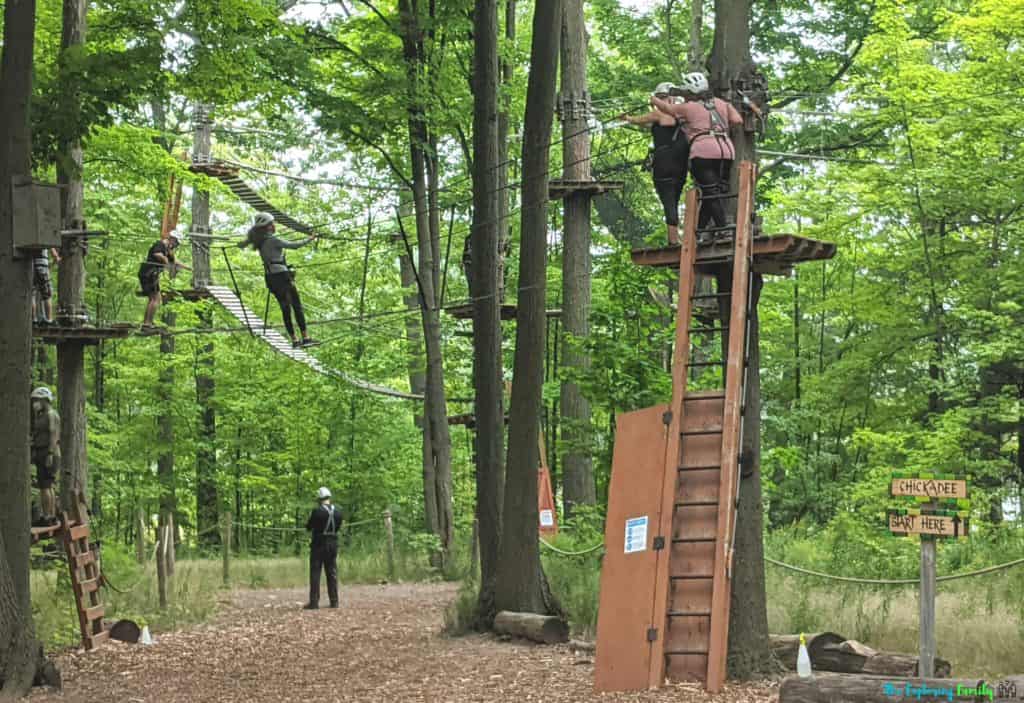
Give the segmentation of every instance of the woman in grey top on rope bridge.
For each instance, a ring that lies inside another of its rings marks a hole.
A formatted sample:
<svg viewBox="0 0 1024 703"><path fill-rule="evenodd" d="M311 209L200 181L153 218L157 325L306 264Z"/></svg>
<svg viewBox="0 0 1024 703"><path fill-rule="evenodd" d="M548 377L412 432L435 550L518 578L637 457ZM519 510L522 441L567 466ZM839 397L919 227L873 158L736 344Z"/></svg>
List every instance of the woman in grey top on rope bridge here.
<svg viewBox="0 0 1024 703"><path fill-rule="evenodd" d="M297 290L294 284L294 273L287 264L285 257L285 249L297 249L310 243L317 239L315 235L297 242L290 242L274 236L275 222L272 213L260 212L255 217L253 226L249 229L246 240L239 245L243 248L250 245L259 251L264 265L266 285L280 305L285 326L294 347L311 346L317 343L308 334L304 310ZM292 320L293 310L301 335L301 342L296 336Z"/></svg>

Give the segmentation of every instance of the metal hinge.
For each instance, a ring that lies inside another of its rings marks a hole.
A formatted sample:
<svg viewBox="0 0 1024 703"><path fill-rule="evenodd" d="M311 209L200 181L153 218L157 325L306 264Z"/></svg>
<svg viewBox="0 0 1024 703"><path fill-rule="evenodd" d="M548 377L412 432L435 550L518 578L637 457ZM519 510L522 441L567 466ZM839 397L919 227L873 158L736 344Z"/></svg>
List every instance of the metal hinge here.
<svg viewBox="0 0 1024 703"><path fill-rule="evenodd" d="M651 627L647 629L647 641L652 642L656 641L658 633L657 628Z"/></svg>
<svg viewBox="0 0 1024 703"><path fill-rule="evenodd" d="M652 549L656 551L664 549L665 545L665 540L664 536L655 536L653 542Z"/></svg>
<svg viewBox="0 0 1024 703"><path fill-rule="evenodd" d="M672 411L668 410L663 413L662 418L663 424L667 425L666 426L671 424L673 416Z"/></svg>

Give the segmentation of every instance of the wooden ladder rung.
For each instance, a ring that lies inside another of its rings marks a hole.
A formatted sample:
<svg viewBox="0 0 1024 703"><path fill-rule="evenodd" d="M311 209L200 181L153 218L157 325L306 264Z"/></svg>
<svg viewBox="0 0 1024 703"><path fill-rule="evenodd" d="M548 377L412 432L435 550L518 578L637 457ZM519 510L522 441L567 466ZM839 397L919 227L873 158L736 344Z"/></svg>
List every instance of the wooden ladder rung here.
<svg viewBox="0 0 1024 703"><path fill-rule="evenodd" d="M716 500L712 501L708 500L709 501L685 501L677 502L673 505L678 508L681 507L703 507L718 506L719 502Z"/></svg>
<svg viewBox="0 0 1024 703"><path fill-rule="evenodd" d="M678 472L689 471L710 471L714 470L717 471L721 470L721 465L699 465L697 466L684 466L678 467Z"/></svg>
<svg viewBox="0 0 1024 703"><path fill-rule="evenodd" d="M679 433L684 436L713 435L722 433L722 427L717 428L708 428L696 430L683 430Z"/></svg>
<svg viewBox="0 0 1024 703"><path fill-rule="evenodd" d="M679 575L670 577L671 580L709 580L713 579L713 575L709 574L697 574L693 575Z"/></svg>
<svg viewBox="0 0 1024 703"><path fill-rule="evenodd" d="M708 654L707 650L668 650L664 652L666 656L707 656Z"/></svg>
<svg viewBox="0 0 1024 703"><path fill-rule="evenodd" d="M703 610L701 611L669 611L668 616L671 617L711 617L711 610Z"/></svg>
<svg viewBox="0 0 1024 703"><path fill-rule="evenodd" d="M78 540L84 538L88 538L90 535L90 530L88 525L79 525L70 528L68 532L71 540Z"/></svg>
<svg viewBox="0 0 1024 703"><path fill-rule="evenodd" d="M104 630L98 633L88 634L84 637L85 643L85 648L88 650L95 649L97 646L110 638L110 634L109 630Z"/></svg>
<svg viewBox="0 0 1024 703"><path fill-rule="evenodd" d="M702 537L700 538L677 538L672 540L672 544L683 543L708 543L715 542L717 538L711 537Z"/></svg>
<svg viewBox="0 0 1024 703"><path fill-rule="evenodd" d="M95 557L92 551L74 555L74 564L79 568L95 563Z"/></svg>
<svg viewBox="0 0 1024 703"><path fill-rule="evenodd" d="M83 609L84 611L85 619L89 621L93 621L101 619L105 613L104 605L98 605Z"/></svg>
<svg viewBox="0 0 1024 703"><path fill-rule="evenodd" d="M98 580L99 579L85 579L75 584L75 589L78 593L80 598L86 594L98 591L100 586Z"/></svg>

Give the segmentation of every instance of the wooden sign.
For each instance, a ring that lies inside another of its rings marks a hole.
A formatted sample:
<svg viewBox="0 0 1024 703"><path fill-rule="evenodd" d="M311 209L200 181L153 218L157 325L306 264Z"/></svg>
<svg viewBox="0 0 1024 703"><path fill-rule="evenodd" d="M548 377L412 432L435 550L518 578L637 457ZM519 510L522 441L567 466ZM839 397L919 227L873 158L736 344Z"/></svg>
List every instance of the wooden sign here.
<svg viewBox="0 0 1024 703"><path fill-rule="evenodd" d="M966 514L952 511L936 511L922 510L918 511L898 510L890 510L888 514L889 527L890 531L896 534L906 535L913 534L946 537L966 537L969 530L969 519Z"/></svg>
<svg viewBox="0 0 1024 703"><path fill-rule="evenodd" d="M891 496L903 496L926 497L934 500L949 499L962 499L967 497L967 479L926 478L922 477L899 477L893 476L891 483Z"/></svg>

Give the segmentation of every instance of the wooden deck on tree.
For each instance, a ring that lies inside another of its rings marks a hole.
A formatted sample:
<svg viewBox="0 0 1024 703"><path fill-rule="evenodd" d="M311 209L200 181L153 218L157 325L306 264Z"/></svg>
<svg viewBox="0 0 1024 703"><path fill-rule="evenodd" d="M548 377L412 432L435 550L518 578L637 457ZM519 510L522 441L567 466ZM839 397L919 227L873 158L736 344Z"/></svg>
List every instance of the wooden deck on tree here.
<svg viewBox="0 0 1024 703"><path fill-rule="evenodd" d="M190 171L210 176L216 178L236 176L239 172L239 168L230 164L224 163L217 161L211 161L207 162L192 162L189 167Z"/></svg>
<svg viewBox="0 0 1024 703"><path fill-rule="evenodd" d="M88 325L74 326L57 324L51 325L41 325L37 324L33 326L33 336L47 344L58 344L70 342L75 342L88 345L97 345L101 340L126 338L138 332L139 326L127 323L115 323L102 327L97 327Z"/></svg>
<svg viewBox="0 0 1024 703"><path fill-rule="evenodd" d="M757 237L753 243L754 271L763 274L788 274L793 266L801 262L831 259L836 253L836 244L787 234L783 235ZM679 245L634 249L631 256L635 265L676 268L679 264ZM700 268L712 268L731 260L732 251L731 239L698 246L696 264Z"/></svg>
<svg viewBox="0 0 1024 703"><path fill-rule="evenodd" d="M592 195L597 195L616 190L621 190L624 186L624 181L604 180L578 180L550 179L548 191L550 200L559 200L570 194L585 193Z"/></svg>
<svg viewBox="0 0 1024 703"><path fill-rule="evenodd" d="M444 308L445 312L457 319L472 319L473 315L473 307L471 302L449 305ZM518 308L516 304L506 304L501 304L500 316L503 321L513 320L517 318ZM545 311L547 317L557 317L561 315L561 309L549 309Z"/></svg>

